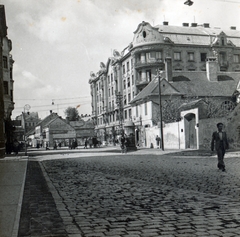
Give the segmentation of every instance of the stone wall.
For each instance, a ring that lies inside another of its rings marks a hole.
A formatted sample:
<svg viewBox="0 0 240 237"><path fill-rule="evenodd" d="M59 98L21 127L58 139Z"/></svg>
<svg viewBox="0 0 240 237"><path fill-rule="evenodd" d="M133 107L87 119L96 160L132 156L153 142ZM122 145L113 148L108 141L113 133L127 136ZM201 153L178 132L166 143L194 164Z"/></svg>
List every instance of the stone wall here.
<svg viewBox="0 0 240 237"><path fill-rule="evenodd" d="M211 138L214 131L217 131L217 127L216 124L220 122L224 123L224 128L223 128L227 133L230 149L233 148L231 149L239 148L240 146L240 105L238 105L230 115L226 117L219 118L215 118L201 119L199 122L199 130L200 148L209 149L210 149Z"/></svg>

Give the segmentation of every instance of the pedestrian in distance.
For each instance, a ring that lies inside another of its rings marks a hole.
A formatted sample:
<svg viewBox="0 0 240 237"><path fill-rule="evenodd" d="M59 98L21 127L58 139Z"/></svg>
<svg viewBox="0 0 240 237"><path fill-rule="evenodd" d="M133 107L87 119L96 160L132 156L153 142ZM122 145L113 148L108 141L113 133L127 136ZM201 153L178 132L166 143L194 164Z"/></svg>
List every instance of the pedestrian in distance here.
<svg viewBox="0 0 240 237"><path fill-rule="evenodd" d="M54 142L54 148L53 146L54 150L57 150L57 144L58 143Z"/></svg>
<svg viewBox="0 0 240 237"><path fill-rule="evenodd" d="M218 161L218 165L217 165L220 170L225 171L225 169L224 156L227 149L229 149L229 143L228 145L227 135L225 131L223 131L223 123L218 123L217 125L218 131L213 132L212 137L211 146L211 150L213 151L215 145L215 149L217 153Z"/></svg>
<svg viewBox="0 0 240 237"><path fill-rule="evenodd" d="M127 140L124 135L125 134L122 134L120 140L121 151L122 153L126 153L127 151L127 145L126 142L127 144Z"/></svg>
<svg viewBox="0 0 240 237"><path fill-rule="evenodd" d="M161 140L159 136L157 134L156 138L157 148L160 148L160 140Z"/></svg>
<svg viewBox="0 0 240 237"><path fill-rule="evenodd" d="M85 140L84 147L84 149L87 149L88 141L87 137Z"/></svg>

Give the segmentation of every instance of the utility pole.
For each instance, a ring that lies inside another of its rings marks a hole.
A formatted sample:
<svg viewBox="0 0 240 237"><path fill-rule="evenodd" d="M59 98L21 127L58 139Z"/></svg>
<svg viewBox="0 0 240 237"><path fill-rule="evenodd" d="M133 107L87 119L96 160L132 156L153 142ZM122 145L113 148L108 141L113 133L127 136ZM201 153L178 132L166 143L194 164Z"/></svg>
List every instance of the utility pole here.
<svg viewBox="0 0 240 237"><path fill-rule="evenodd" d="M161 148L163 152L164 150L164 143L163 128L162 112L162 108L161 93L161 73L158 69L157 72L158 79L159 93L159 104L160 120L160 127L161 143Z"/></svg>

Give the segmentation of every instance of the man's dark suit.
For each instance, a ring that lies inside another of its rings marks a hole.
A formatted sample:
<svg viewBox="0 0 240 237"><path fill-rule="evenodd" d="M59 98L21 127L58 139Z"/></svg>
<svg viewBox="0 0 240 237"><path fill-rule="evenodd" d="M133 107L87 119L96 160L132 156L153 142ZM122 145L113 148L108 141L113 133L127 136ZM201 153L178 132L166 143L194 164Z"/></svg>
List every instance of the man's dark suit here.
<svg viewBox="0 0 240 237"><path fill-rule="evenodd" d="M212 136L211 147L212 152L214 149L214 143L215 145L215 150L217 151L218 161L218 168L221 169L225 169L225 166L224 161L223 161L226 149L230 148L229 147L229 146L226 133L222 131L222 140L219 134L221 132L214 132Z"/></svg>

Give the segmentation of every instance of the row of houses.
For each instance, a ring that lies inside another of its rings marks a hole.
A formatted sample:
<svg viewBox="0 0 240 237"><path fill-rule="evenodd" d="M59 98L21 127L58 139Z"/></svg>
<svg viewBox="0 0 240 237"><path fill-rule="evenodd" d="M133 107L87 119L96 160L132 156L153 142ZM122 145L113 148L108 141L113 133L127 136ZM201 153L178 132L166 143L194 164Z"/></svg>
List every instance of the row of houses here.
<svg viewBox="0 0 240 237"><path fill-rule="evenodd" d="M240 127L236 118L233 124L231 119L238 108L240 87L240 32L234 26L224 30L212 27L208 23L200 24L195 23L189 24L184 22L182 26L172 26L165 22L161 25L152 26L147 22L141 22L134 32L133 41L120 53L114 49L113 55L107 59L107 63L100 62L100 70L95 73L91 71L89 82L91 90L92 105L92 116L97 134L105 140L112 139L124 128L125 124L131 122L134 127L134 134L136 142L139 146L152 147L155 143L155 136L161 136L161 128L163 132L163 139L166 148L199 148L208 146L209 140L217 122L224 121L228 129ZM236 134L230 138L235 147L240 139L240 135Z"/></svg>
<svg viewBox="0 0 240 237"><path fill-rule="evenodd" d="M52 112L41 121L38 117L38 113L35 112L23 114L17 117L16 120L20 121L19 125L15 131L15 136L18 141L24 141L24 125L25 127L25 137L26 135L28 145L35 147L54 147L55 144L60 146L71 146L72 142L77 142L78 145L83 145L85 140L91 138L95 137L94 126L90 118L84 118L86 119L81 118L76 121L69 121L68 119L64 119L56 113Z"/></svg>

